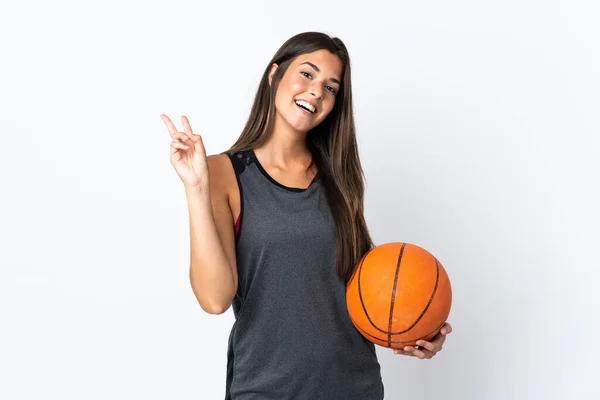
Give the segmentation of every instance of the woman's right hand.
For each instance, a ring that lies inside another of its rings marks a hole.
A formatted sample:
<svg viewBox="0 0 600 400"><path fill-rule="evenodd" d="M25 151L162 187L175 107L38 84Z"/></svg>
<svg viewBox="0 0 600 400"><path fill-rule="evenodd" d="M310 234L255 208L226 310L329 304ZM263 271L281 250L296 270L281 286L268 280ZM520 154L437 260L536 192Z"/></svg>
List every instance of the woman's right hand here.
<svg viewBox="0 0 600 400"><path fill-rule="evenodd" d="M172 138L170 156L171 165L172 164L187 190L197 188L204 189L208 189L209 185L208 181L209 177L208 164L204 146L201 136L193 133L188 118L182 115L182 121L185 132L178 132L176 128L167 115L161 114L161 118L165 124Z"/></svg>

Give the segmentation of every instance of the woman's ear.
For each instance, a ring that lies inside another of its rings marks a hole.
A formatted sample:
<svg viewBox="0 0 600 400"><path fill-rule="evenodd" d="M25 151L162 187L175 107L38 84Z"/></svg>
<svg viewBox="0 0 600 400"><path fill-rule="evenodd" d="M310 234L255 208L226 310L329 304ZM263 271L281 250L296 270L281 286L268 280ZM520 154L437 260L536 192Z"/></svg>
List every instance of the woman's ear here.
<svg viewBox="0 0 600 400"><path fill-rule="evenodd" d="M268 79L269 83L269 86L271 86L272 79L273 75L278 67L278 64L274 63L271 67L269 73Z"/></svg>

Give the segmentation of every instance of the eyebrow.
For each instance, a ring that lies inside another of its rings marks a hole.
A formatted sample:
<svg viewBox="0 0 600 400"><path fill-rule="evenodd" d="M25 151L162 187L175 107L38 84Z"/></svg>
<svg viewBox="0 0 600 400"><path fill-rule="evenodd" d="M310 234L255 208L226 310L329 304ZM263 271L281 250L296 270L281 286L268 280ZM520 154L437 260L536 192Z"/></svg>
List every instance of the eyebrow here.
<svg viewBox="0 0 600 400"><path fill-rule="evenodd" d="M299 65L307 64L309 65L318 72L320 72L320 69L314 64L308 61L306 61L302 63ZM341 84L338 80L334 78L330 78L331 81L335 83L336 83L341 86Z"/></svg>

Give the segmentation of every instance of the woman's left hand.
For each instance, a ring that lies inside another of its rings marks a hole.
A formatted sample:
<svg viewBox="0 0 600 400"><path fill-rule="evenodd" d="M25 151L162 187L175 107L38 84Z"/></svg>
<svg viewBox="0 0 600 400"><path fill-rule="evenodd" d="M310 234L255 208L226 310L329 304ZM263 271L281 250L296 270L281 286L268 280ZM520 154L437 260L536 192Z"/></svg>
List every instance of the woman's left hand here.
<svg viewBox="0 0 600 400"><path fill-rule="evenodd" d="M397 349L394 350L394 354L408 355L417 357L421 359L430 359L442 350L442 346L446 339L446 335L453 331L450 324L446 322L437 334L431 340L431 342L420 340L416 342L416 346L405 346L403 350Z"/></svg>

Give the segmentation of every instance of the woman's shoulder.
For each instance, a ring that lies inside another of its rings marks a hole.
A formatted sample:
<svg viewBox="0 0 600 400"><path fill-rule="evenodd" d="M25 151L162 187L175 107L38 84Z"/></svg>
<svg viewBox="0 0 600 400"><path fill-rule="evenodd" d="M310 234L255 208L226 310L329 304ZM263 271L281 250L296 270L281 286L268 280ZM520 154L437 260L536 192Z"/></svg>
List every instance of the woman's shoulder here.
<svg viewBox="0 0 600 400"><path fill-rule="evenodd" d="M253 163L253 150L239 150L237 151L227 151L215 156L220 157L219 163L227 166L224 168L233 169L236 175L240 175L244 170L247 166Z"/></svg>
<svg viewBox="0 0 600 400"><path fill-rule="evenodd" d="M239 175L239 165L244 164L237 161L239 152L223 152L223 153L211 155L207 157L208 165L212 200L218 199L222 199L228 206L232 215L234 222L239 215L241 210L240 196L240 192L236 175Z"/></svg>
<svg viewBox="0 0 600 400"><path fill-rule="evenodd" d="M221 191L227 194L231 194L231 189L237 186L235 172L232 166L232 162L230 158L230 154L226 152L210 155L207 158L207 162L209 171L209 175L211 190L216 190Z"/></svg>
<svg viewBox="0 0 600 400"><path fill-rule="evenodd" d="M221 154L223 154L229 157L233 163L240 162L246 164L252 162L252 158L253 150L238 150L236 151L226 151Z"/></svg>
<svg viewBox="0 0 600 400"><path fill-rule="evenodd" d="M222 180L226 182L229 188L235 188L237 184L236 176L240 176L248 166L255 162L254 153L252 149L248 150L242 150L234 151L228 150L221 153L208 156L208 165L211 178Z"/></svg>

